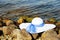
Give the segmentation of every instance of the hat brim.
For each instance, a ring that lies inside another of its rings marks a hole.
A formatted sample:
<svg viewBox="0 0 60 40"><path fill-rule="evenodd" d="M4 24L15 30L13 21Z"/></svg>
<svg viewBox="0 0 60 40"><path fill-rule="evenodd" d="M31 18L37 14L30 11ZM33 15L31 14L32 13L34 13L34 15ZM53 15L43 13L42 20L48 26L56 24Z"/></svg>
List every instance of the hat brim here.
<svg viewBox="0 0 60 40"><path fill-rule="evenodd" d="M44 26L42 27L36 27L36 32L34 33L38 33L46 31L52 29L56 27L54 24L44 24ZM19 25L20 30L21 29L25 29L32 23L23 23Z"/></svg>

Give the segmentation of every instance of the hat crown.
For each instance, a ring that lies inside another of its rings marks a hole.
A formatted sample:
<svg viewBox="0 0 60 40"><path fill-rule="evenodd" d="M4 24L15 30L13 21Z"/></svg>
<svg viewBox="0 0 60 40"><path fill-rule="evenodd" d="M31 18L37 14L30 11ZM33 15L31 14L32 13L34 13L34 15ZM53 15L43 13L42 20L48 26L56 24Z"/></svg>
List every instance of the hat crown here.
<svg viewBox="0 0 60 40"><path fill-rule="evenodd" d="M32 20L32 24L35 25L39 25L43 23L43 20L40 18L35 18Z"/></svg>

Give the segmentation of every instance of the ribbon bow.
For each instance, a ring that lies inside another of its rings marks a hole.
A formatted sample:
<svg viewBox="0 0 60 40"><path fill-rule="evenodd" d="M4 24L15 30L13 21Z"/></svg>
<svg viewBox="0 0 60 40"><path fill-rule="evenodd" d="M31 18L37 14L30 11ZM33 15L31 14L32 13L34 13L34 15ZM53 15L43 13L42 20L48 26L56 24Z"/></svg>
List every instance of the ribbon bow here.
<svg viewBox="0 0 60 40"><path fill-rule="evenodd" d="M27 32L32 33L36 33L36 27L43 27L44 25L44 23L43 23L39 25L36 25L30 24L26 29Z"/></svg>

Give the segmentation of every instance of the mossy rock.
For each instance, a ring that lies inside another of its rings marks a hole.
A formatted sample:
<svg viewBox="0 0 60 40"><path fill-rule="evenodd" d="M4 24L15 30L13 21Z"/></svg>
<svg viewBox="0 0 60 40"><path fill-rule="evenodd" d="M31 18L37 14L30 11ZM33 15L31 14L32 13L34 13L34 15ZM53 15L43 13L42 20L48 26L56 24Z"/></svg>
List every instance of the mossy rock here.
<svg viewBox="0 0 60 40"><path fill-rule="evenodd" d="M25 19L29 17L27 16L21 16L18 18L22 18Z"/></svg>
<svg viewBox="0 0 60 40"><path fill-rule="evenodd" d="M17 23L18 23L20 24L24 22L23 18L19 18L17 21Z"/></svg>
<svg viewBox="0 0 60 40"><path fill-rule="evenodd" d="M31 17L30 17L26 19L27 22L31 22L33 18Z"/></svg>
<svg viewBox="0 0 60 40"><path fill-rule="evenodd" d="M57 21L56 26L60 28L60 22L58 22Z"/></svg>
<svg viewBox="0 0 60 40"><path fill-rule="evenodd" d="M54 23L56 22L56 19L54 18L49 18L49 22Z"/></svg>

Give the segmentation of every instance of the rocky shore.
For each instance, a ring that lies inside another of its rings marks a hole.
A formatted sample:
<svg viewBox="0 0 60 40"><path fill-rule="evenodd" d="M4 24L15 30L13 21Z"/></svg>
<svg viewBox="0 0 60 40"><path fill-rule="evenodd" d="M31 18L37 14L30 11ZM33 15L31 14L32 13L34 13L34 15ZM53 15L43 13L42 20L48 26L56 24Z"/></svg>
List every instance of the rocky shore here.
<svg viewBox="0 0 60 40"><path fill-rule="evenodd" d="M50 18L46 20L43 21L46 23L55 24L56 26L56 28L51 30L48 30L48 31L36 34L31 34L25 31L27 30L24 29L20 30L19 25L20 24L24 22L31 22L31 20L35 17L39 17L37 16L31 16L33 17L29 16L21 16L15 21L8 18L2 18L1 16L0 21L0 40L60 40L60 22L58 21L54 18ZM49 26L48 25L48 27L49 27Z"/></svg>

